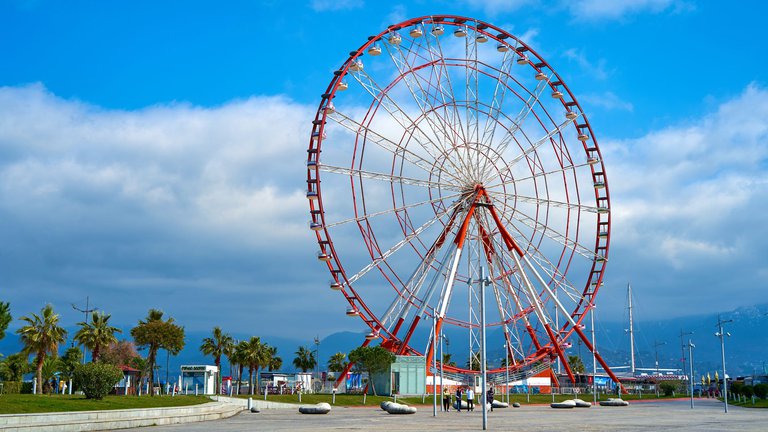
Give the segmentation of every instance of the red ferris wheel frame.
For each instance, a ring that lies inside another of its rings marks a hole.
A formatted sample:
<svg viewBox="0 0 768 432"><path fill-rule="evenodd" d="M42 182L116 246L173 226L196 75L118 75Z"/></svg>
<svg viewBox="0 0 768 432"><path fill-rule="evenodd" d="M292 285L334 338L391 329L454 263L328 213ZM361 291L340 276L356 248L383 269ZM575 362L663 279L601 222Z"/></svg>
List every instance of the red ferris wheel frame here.
<svg viewBox="0 0 768 432"><path fill-rule="evenodd" d="M323 94L313 122L312 137L309 143L307 163L307 195L310 205L311 225L320 247L319 258L326 263L333 279L332 287L342 293L350 305L350 313L359 316L371 330L372 338L366 338L365 346L376 338L382 338L382 346L398 354L422 355L408 343L419 321L419 315L413 318L404 335L398 335L406 323L402 318L391 328L386 327L354 288L351 278L342 265L326 225L320 177L320 155L329 114L333 112L333 102L344 80L354 69L359 59L380 42L400 30L428 25L437 26L451 26L471 31L510 49L538 74L545 74L547 86L554 92L561 92L560 100L567 113L574 113L574 124L588 160L594 189L594 195L597 211L597 231L593 251L595 257L579 300L568 314L570 319L554 330L545 325L549 341L541 343L531 330L530 334L537 351L509 369L516 370L543 359L558 357L562 360L569 375L573 378L563 352L564 343L574 332L591 351L592 345L582 330L586 312L594 306L594 299L601 286L610 245L610 202L607 180L601 154L591 127L574 95L554 69L533 49L518 38L495 26L478 20L459 16L445 15L417 17L388 27L355 50L337 71ZM477 206L488 206L492 213L494 208L488 194L482 186L478 186L470 209L459 223L466 224ZM464 242L463 234L448 239L449 226L458 220L455 212L446 224L442 235L432 245L422 244L427 254L436 246L441 246L445 241ZM525 257L525 251L515 243L499 216L495 218L496 226L507 246L521 257ZM408 221L408 212L395 212L404 236L414 233L415 229ZM369 232L365 241L372 256L383 253L377 242L375 233ZM365 116L368 121L374 117L381 104L374 101ZM471 370L443 365L447 369L462 373L476 373ZM619 382L598 354L597 359L614 380ZM558 267L564 259L570 265L564 249L558 260ZM383 269L382 273L397 291L397 286ZM495 253L492 244L485 247L485 254ZM390 265L384 261L375 263L376 267ZM430 359L434 347L430 346L426 357ZM384 91L395 85L401 76L394 80ZM533 113L537 120L544 126L543 120ZM437 206L435 212L448 211ZM443 59L443 65L449 65L449 60ZM394 182L391 193L396 194ZM555 122L545 109L550 121ZM393 160L393 171L397 168ZM439 317L440 326L444 320Z"/></svg>

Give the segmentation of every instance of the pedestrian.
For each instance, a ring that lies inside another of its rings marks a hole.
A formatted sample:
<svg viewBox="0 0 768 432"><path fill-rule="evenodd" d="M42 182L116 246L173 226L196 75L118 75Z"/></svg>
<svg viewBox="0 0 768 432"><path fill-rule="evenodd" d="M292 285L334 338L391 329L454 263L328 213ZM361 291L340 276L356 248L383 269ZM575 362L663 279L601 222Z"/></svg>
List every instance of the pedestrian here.
<svg viewBox="0 0 768 432"><path fill-rule="evenodd" d="M456 406L457 412L461 412L462 392L462 391L461 387L457 387L456 394Z"/></svg>
<svg viewBox="0 0 768 432"><path fill-rule="evenodd" d="M443 393L443 408L446 412L450 411L450 394L447 388L443 388L442 395Z"/></svg>
<svg viewBox="0 0 768 432"><path fill-rule="evenodd" d="M487 390L486 397L486 403L489 403L491 407L490 409L492 413L493 411L493 403L495 392L493 386L492 386Z"/></svg>
<svg viewBox="0 0 768 432"><path fill-rule="evenodd" d="M474 391L472 387L469 387L467 391L467 397L468 411L474 411L474 398L475 396Z"/></svg>

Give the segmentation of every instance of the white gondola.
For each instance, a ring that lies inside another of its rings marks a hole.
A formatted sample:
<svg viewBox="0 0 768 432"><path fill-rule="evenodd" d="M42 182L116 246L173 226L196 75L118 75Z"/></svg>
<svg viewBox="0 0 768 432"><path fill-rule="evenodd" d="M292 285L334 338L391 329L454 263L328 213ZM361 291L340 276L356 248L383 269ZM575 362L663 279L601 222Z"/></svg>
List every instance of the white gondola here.
<svg viewBox="0 0 768 432"><path fill-rule="evenodd" d="M609 208L604 206L600 206L602 207L598 207L597 212L600 214L606 214L610 212Z"/></svg>
<svg viewBox="0 0 768 432"><path fill-rule="evenodd" d="M306 197L310 200L317 200L318 198L318 194L316 191L312 190L308 190L306 193Z"/></svg>
<svg viewBox="0 0 768 432"><path fill-rule="evenodd" d="M604 263L607 260L606 257L602 256L598 256L597 258L596 256L596 262L600 263Z"/></svg>
<svg viewBox="0 0 768 432"><path fill-rule="evenodd" d="M398 33L394 32L389 34L387 39L390 44L394 45L398 45L400 44L402 40L401 36Z"/></svg>
<svg viewBox="0 0 768 432"><path fill-rule="evenodd" d="M520 65L524 65L528 63L528 60L527 56L523 55L522 55L515 61Z"/></svg>
<svg viewBox="0 0 768 432"><path fill-rule="evenodd" d="M329 262L332 258L332 256L330 254L323 251L319 251L317 254L317 257L319 261L325 262Z"/></svg>
<svg viewBox="0 0 768 432"><path fill-rule="evenodd" d="M422 28L418 25L416 25L410 30L409 35L414 38L418 38L422 36L423 36L423 32Z"/></svg>
<svg viewBox="0 0 768 432"><path fill-rule="evenodd" d="M589 156L587 159L587 164L592 165L596 164L599 162L599 158L595 156Z"/></svg>
<svg viewBox="0 0 768 432"><path fill-rule="evenodd" d="M362 71L364 67L361 59L356 59L350 64L349 69L350 70L355 72Z"/></svg>
<svg viewBox="0 0 768 432"><path fill-rule="evenodd" d="M578 114L576 112L572 111L568 111L565 113L565 117L569 120L573 120L577 118L578 116Z"/></svg>
<svg viewBox="0 0 768 432"><path fill-rule="evenodd" d="M349 316L357 316L359 315L359 311L355 308L351 306L348 306L346 310L346 315Z"/></svg>
<svg viewBox="0 0 768 432"><path fill-rule="evenodd" d="M336 86L337 91L344 91L348 89L348 85L347 83L343 81L339 81Z"/></svg>
<svg viewBox="0 0 768 432"><path fill-rule="evenodd" d="M324 132L323 131L322 135L318 132L317 131L312 133L312 138L311 136L312 141L317 141L320 139L325 140L327 136L328 135Z"/></svg>
<svg viewBox="0 0 768 432"><path fill-rule="evenodd" d="M601 231L598 233L598 237L603 238L607 238L609 234L607 231Z"/></svg>
<svg viewBox="0 0 768 432"><path fill-rule="evenodd" d="M319 231L323 229L323 225L321 223L313 221L310 221L309 224L309 228L313 231Z"/></svg>
<svg viewBox="0 0 768 432"><path fill-rule="evenodd" d="M335 111L335 107L333 103L331 102L327 102L329 103L325 106L324 110L326 114L333 114ZM338 89L338 86L337 87Z"/></svg>
<svg viewBox="0 0 768 432"><path fill-rule="evenodd" d="M330 284L329 283L331 289L337 291L341 290L342 285L339 282L335 281L331 281Z"/></svg>
<svg viewBox="0 0 768 432"><path fill-rule="evenodd" d="M432 28L431 33L434 36L440 36L444 34L444 30L443 26L439 25L437 25Z"/></svg>
<svg viewBox="0 0 768 432"><path fill-rule="evenodd" d="M563 94L562 91L556 89L552 92L551 96L556 99L561 99L563 98Z"/></svg>
<svg viewBox="0 0 768 432"><path fill-rule="evenodd" d="M594 188L597 189L601 189L605 187L605 182L603 181L595 181L594 184Z"/></svg>
<svg viewBox="0 0 768 432"><path fill-rule="evenodd" d="M459 28L455 30L453 34L457 37L465 37L467 36L467 32L465 28L463 27L459 27Z"/></svg>
<svg viewBox="0 0 768 432"><path fill-rule="evenodd" d="M509 51L509 46L503 43L498 43L496 48L498 52L505 52Z"/></svg>
<svg viewBox="0 0 768 432"><path fill-rule="evenodd" d="M476 37L476 41L479 43L485 43L488 41L488 37L486 35L482 34L478 34Z"/></svg>
<svg viewBox="0 0 768 432"><path fill-rule="evenodd" d="M539 72L535 75L535 79L540 81L545 80L547 79L547 75L543 72Z"/></svg>
<svg viewBox="0 0 768 432"><path fill-rule="evenodd" d="M306 161L306 166L309 168L313 168L317 166L317 161L311 159Z"/></svg>
<svg viewBox="0 0 768 432"><path fill-rule="evenodd" d="M365 337L366 340L371 341L378 338L379 336L380 335L376 332L369 332Z"/></svg>
<svg viewBox="0 0 768 432"><path fill-rule="evenodd" d="M588 135L584 133L580 133L578 136L578 140L584 142L589 140L589 136Z"/></svg>
<svg viewBox="0 0 768 432"><path fill-rule="evenodd" d="M377 45L373 45L368 48L367 53L372 56L377 56L381 54L382 52L382 50L380 46L376 44Z"/></svg>

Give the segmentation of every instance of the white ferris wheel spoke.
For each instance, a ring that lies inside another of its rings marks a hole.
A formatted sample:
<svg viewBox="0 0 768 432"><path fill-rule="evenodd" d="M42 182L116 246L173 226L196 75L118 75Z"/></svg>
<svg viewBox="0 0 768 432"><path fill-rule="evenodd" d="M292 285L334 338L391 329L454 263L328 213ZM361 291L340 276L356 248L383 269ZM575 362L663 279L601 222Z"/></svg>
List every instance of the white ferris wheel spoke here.
<svg viewBox="0 0 768 432"><path fill-rule="evenodd" d="M542 223L526 214L518 209L501 209L501 211L508 221L515 220L525 225L529 228L544 235L550 239L567 248L573 250L580 255L592 260L598 257L594 251L581 244L576 241L570 239L553 228ZM512 222L513 229L517 230ZM525 237L519 230L517 231Z"/></svg>
<svg viewBox="0 0 768 432"><path fill-rule="evenodd" d="M573 171L575 177L575 170L581 168L588 167L591 165L585 162L581 164L565 165L560 168L551 171L539 172L533 174L525 177L513 178L510 176L508 181L503 181L486 186L486 189L494 189L504 185L509 185L539 178L549 176L556 174L561 174L567 171ZM502 171L504 175L510 175L511 171L509 167Z"/></svg>
<svg viewBox="0 0 768 432"><path fill-rule="evenodd" d="M572 203L555 200L533 197L516 194L513 196L502 192L492 191L487 191L490 195L494 195L501 199L508 197L520 202L529 203L551 207L564 208L571 210L583 211L593 213L598 213L598 207L582 204Z"/></svg>
<svg viewBox="0 0 768 432"><path fill-rule="evenodd" d="M357 222L377 216L400 212L407 209L428 204L431 204L461 196L461 193L457 193L419 202L414 203L390 209L372 213L368 213L358 217L350 218L325 225L326 228L330 228L341 225L353 222Z"/></svg>
<svg viewBox="0 0 768 432"><path fill-rule="evenodd" d="M448 190L460 192L463 188L460 186L444 182L436 182L399 176L393 174L389 174L334 166L323 164L318 164L318 169L325 172L383 181L393 183L398 183L422 187L439 189L444 190Z"/></svg>
<svg viewBox="0 0 768 432"><path fill-rule="evenodd" d="M429 220L417 229L403 238L402 240L379 256L357 273L348 279L347 285L350 286L359 279L382 262L386 261L387 258L396 252L402 247L418 237L419 234L446 215L457 206L461 204L460 200L451 205L448 209Z"/></svg>

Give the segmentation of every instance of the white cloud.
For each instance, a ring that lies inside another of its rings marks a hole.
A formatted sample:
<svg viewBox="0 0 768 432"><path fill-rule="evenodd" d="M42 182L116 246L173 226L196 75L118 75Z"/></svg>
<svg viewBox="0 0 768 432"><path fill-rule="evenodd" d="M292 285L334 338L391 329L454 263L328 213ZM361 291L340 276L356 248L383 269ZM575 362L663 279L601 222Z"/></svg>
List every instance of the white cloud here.
<svg viewBox="0 0 768 432"><path fill-rule="evenodd" d="M634 107L632 103L623 100L612 92L605 92L600 94L588 93L579 97L580 102L587 108L594 106L600 107L609 110L633 111Z"/></svg>
<svg viewBox="0 0 768 432"><path fill-rule="evenodd" d="M764 301L764 288L757 269L764 267L762 259L768 252L768 230L763 219L768 207L768 89L752 84L737 97L724 103L714 112L700 119L676 125L630 140L605 140L601 143L611 190L613 229L611 275L626 279L641 280L651 298L695 289L706 310L713 311L726 300L733 306L733 300L722 295L738 295L739 304ZM732 292L734 284L739 287L737 293Z"/></svg>
<svg viewBox="0 0 768 432"><path fill-rule="evenodd" d="M685 2L677 0L575 0L567 2L567 7L575 18L591 20L612 19L620 19L630 14L641 13L660 13L668 10L679 11L692 8L692 6Z"/></svg>
<svg viewBox="0 0 768 432"><path fill-rule="evenodd" d="M515 11L525 6L536 4L538 0L463 0L463 3L470 7L483 10L486 13L493 16L502 13Z"/></svg>
<svg viewBox="0 0 768 432"><path fill-rule="evenodd" d="M361 8L365 5L363 0L312 0L312 9L318 12L329 11L333 11L353 9Z"/></svg>
<svg viewBox="0 0 768 432"><path fill-rule="evenodd" d="M582 51L572 48L567 50L564 54L565 57L575 62L582 70L593 78L599 80L604 80L608 78L609 74L605 69L605 60L601 58L591 62Z"/></svg>
<svg viewBox="0 0 768 432"><path fill-rule="evenodd" d="M0 213L3 217L2 282L8 291L31 295L12 299L19 311L37 310L40 302L51 301L66 293L71 298L99 293L102 308L129 316L130 322L145 313L148 303L118 300L128 290L141 299L162 291L161 301L186 293L221 308L228 301L215 293L290 296L315 287L307 286L307 274L323 272L313 257L314 247L307 225L304 161L313 109L280 97L253 97L209 109L182 104L156 106L134 111L115 111L56 97L40 85L0 88ZM180 320L194 320L186 308L172 313ZM127 305L119 312L114 310L121 302ZM290 289L275 289L288 283Z"/></svg>

